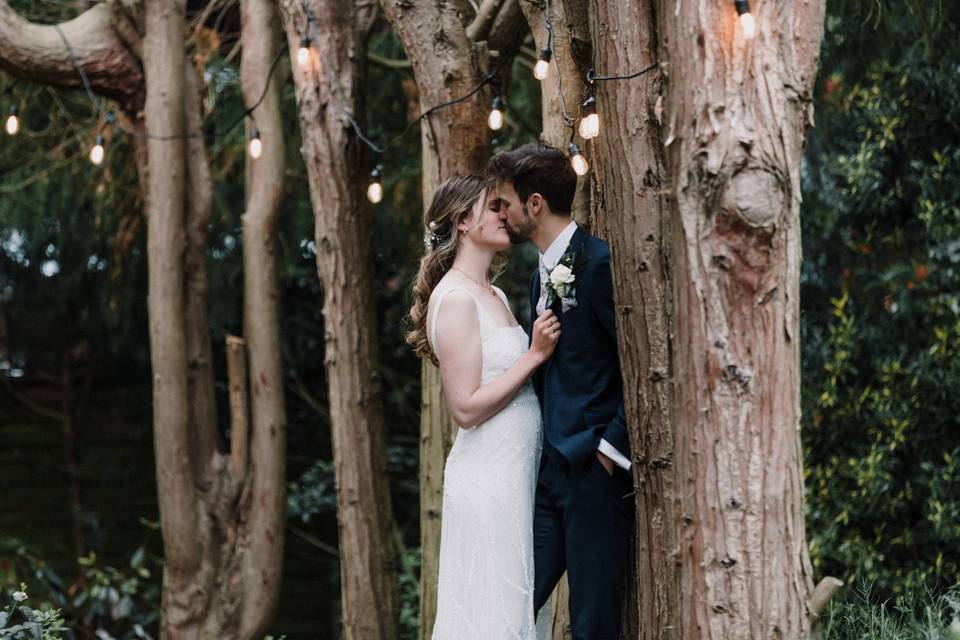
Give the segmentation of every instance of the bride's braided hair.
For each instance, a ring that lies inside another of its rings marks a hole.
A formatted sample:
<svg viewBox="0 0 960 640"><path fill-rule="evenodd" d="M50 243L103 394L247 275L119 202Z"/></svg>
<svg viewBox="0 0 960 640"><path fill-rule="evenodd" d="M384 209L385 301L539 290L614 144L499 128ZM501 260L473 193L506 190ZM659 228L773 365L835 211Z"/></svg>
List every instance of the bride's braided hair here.
<svg viewBox="0 0 960 640"><path fill-rule="evenodd" d="M412 329L406 336L406 341L413 346L415 352L419 357L428 358L437 365L437 359L428 341L426 323L428 305L431 293L453 263L458 245L457 224L468 215L484 192L496 184L493 179L478 175L452 176L443 182L434 193L432 201L424 216L425 233L424 238L425 252L421 260L418 273L412 287L413 304L408 315Z"/></svg>

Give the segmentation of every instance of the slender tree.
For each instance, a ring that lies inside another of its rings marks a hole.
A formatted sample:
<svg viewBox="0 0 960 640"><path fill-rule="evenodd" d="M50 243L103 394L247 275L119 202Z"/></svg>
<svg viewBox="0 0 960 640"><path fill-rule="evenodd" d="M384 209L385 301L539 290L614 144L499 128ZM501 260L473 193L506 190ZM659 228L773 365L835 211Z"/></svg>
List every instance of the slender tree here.
<svg viewBox="0 0 960 640"><path fill-rule="evenodd" d="M398 617L394 523L387 474L383 408L376 347L371 241L372 211L364 195L370 170L366 150L352 123L363 123L367 41L378 12L374 3L349 0L281 1L280 6L293 63L302 138L301 152L307 169L308 184L314 213L318 271L324 295L325 356L335 468L341 576L342 634L349 640L396 638ZM305 65L296 59L304 37L310 39Z"/></svg>
<svg viewBox="0 0 960 640"><path fill-rule="evenodd" d="M465 96L482 84L492 71L509 72L511 57L518 47L523 32L516 27L521 18L516 0L485 0L475 12L466 1L445 2L440 0L406 3L383 0L381 4L411 63L420 98L421 112ZM420 495L421 557L420 596L420 638L430 638L436 613L436 598L441 520L443 468L453 440L454 426L442 395L439 372L431 363L424 361L421 378ZM494 93L487 87L471 98L432 112L421 122L423 199L426 206L440 182L453 175L482 171L489 154L487 119L487 110Z"/></svg>

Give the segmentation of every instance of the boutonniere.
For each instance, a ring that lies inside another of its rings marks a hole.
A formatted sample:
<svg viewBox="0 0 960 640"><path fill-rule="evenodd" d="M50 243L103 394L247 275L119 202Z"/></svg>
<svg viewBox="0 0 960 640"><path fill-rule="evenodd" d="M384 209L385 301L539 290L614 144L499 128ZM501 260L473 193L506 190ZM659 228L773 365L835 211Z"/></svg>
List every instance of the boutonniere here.
<svg viewBox="0 0 960 640"><path fill-rule="evenodd" d="M564 313L577 306L576 295L576 274L581 271L585 260L580 252L569 247L554 268L548 271L548 277L546 282L542 284L547 294L546 308L551 308L558 298L561 303L561 313Z"/></svg>

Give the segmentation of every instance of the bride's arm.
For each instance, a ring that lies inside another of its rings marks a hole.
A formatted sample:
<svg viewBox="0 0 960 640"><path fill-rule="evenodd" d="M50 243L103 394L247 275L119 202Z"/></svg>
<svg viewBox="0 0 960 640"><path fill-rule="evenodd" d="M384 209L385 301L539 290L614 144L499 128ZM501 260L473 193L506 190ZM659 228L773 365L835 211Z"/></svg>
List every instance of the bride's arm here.
<svg viewBox="0 0 960 640"><path fill-rule="evenodd" d="M449 407L456 423L465 428L470 428L490 418L506 406L536 369L550 357L560 334L560 326L552 311L547 311L536 320L533 329L534 335L530 349L510 368L486 384L481 385L482 351L477 308L470 294L454 291L446 296L438 310L437 351L443 385Z"/></svg>

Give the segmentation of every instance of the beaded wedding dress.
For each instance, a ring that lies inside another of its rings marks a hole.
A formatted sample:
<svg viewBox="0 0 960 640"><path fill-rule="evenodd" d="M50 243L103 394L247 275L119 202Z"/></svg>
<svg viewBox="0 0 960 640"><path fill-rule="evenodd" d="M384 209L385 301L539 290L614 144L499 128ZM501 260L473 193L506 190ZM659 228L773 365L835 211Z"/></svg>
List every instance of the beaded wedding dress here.
<svg viewBox="0 0 960 640"><path fill-rule="evenodd" d="M532 530L535 490L541 450L541 411L529 380L500 412L471 429L459 429L445 466L436 618L432 640L535 640L533 601L534 569ZM528 348L528 337L521 325L499 326L471 291L441 281L430 302L433 313L429 339L436 353L436 318L444 297L456 289L470 294L477 308L482 348L482 384L486 384L513 365ZM509 310L505 295L497 287L496 292Z"/></svg>

